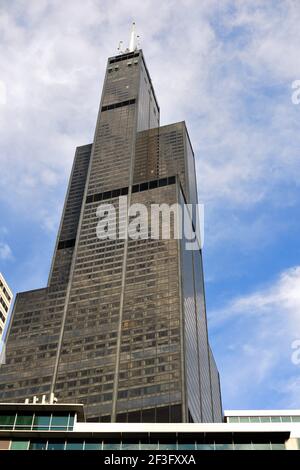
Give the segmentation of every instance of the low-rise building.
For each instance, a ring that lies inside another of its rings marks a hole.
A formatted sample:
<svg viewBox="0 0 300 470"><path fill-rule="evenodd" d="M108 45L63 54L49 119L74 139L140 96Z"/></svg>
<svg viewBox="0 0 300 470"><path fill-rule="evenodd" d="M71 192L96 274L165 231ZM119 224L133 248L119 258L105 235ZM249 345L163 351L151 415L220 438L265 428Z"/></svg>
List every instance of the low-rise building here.
<svg viewBox="0 0 300 470"><path fill-rule="evenodd" d="M85 422L84 405L76 404L2 404L0 406L0 450L96 450L100 451L139 450L147 450L151 451L166 450L178 451L185 450L193 451L216 450L300 450L300 410L288 411L230 411L226 412L223 423L109 423Z"/></svg>
<svg viewBox="0 0 300 470"><path fill-rule="evenodd" d="M4 277L0 271L0 342L2 337L6 320L8 315L13 296L12 292L7 283Z"/></svg>

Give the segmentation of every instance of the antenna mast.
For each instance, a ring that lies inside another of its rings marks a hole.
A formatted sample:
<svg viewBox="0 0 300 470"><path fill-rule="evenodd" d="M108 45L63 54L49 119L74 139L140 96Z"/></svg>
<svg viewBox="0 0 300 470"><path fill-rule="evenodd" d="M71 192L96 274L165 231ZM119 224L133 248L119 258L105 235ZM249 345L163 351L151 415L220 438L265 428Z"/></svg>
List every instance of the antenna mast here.
<svg viewBox="0 0 300 470"><path fill-rule="evenodd" d="M136 27L135 22L133 22L132 27L131 33L130 36L129 48L129 52L134 52L137 48L137 42Z"/></svg>
<svg viewBox="0 0 300 470"><path fill-rule="evenodd" d="M129 45L124 52L123 47L123 41L120 41L117 49L120 54L122 54L125 52L133 52L137 50L140 46L140 41L139 43L140 36L136 34L136 26L135 22L133 22L130 34Z"/></svg>

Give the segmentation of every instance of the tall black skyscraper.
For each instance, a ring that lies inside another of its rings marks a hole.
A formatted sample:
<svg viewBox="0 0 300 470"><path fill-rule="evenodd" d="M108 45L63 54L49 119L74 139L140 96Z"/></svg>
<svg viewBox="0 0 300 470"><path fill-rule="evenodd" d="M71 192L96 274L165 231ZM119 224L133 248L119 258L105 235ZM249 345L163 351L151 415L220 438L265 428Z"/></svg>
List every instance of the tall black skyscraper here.
<svg viewBox="0 0 300 470"><path fill-rule="evenodd" d="M6 351L6 364L0 367L0 401L5 402L19 402L31 396L54 393L60 402L85 403L88 421L197 422L220 421L222 416L219 376L208 341L201 250L186 251L185 240L169 239L133 239L99 240L96 234L98 219L96 215L97 207L103 202L118 203L119 196L128 195L128 204L197 203L194 155L184 122L159 127L159 107L142 51L131 45L126 53L109 58L93 144L77 147L47 287L17 295L11 321Z"/></svg>

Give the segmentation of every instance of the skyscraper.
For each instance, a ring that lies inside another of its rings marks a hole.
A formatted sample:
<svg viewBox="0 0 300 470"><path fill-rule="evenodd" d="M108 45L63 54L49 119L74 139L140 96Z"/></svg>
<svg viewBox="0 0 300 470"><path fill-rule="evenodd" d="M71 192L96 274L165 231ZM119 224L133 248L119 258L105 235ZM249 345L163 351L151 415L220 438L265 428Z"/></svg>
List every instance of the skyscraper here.
<svg viewBox="0 0 300 470"><path fill-rule="evenodd" d="M100 239L97 235L97 207L103 203L111 203L118 207L119 196L127 196L128 205L142 202L147 208L152 204L197 203L197 196L194 155L184 122L159 127L159 107L142 51L134 45L134 36L126 52L108 59L100 106L93 143L77 148L57 239L47 287L18 294L14 306L6 350L6 364L0 368L0 401L5 402L19 402L30 396L54 393L60 403L85 403L87 419L91 421L174 422L204 422L221 421L222 417L219 376L208 341L201 250L188 251L183 240L142 238Z"/></svg>
<svg viewBox="0 0 300 470"><path fill-rule="evenodd" d="M5 324L13 296L11 290L8 285L4 277L0 271L0 341L2 338L3 333L5 325Z"/></svg>

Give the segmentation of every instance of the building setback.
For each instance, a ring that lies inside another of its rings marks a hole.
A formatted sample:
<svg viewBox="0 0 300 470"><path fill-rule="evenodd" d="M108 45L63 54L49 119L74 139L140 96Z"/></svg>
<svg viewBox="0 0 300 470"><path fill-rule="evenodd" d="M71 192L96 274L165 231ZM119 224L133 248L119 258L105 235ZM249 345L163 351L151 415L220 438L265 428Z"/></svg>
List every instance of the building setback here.
<svg viewBox="0 0 300 470"><path fill-rule="evenodd" d="M185 240L167 239L133 239L100 240L97 236L97 208L102 202L118 205L118 196L128 196L128 204L143 203L148 207L152 204L197 203L197 192L194 156L185 123L181 122L160 127L159 122L160 111L142 50L135 49L108 59L103 90L93 143L77 147L57 239L47 287L18 294L15 301L6 349L6 364L0 367L0 402L21 402L28 397L55 394L59 403L83 403L88 421L115 422L222 422L222 412L219 376L208 341L201 247L193 251L186 250Z"/></svg>

